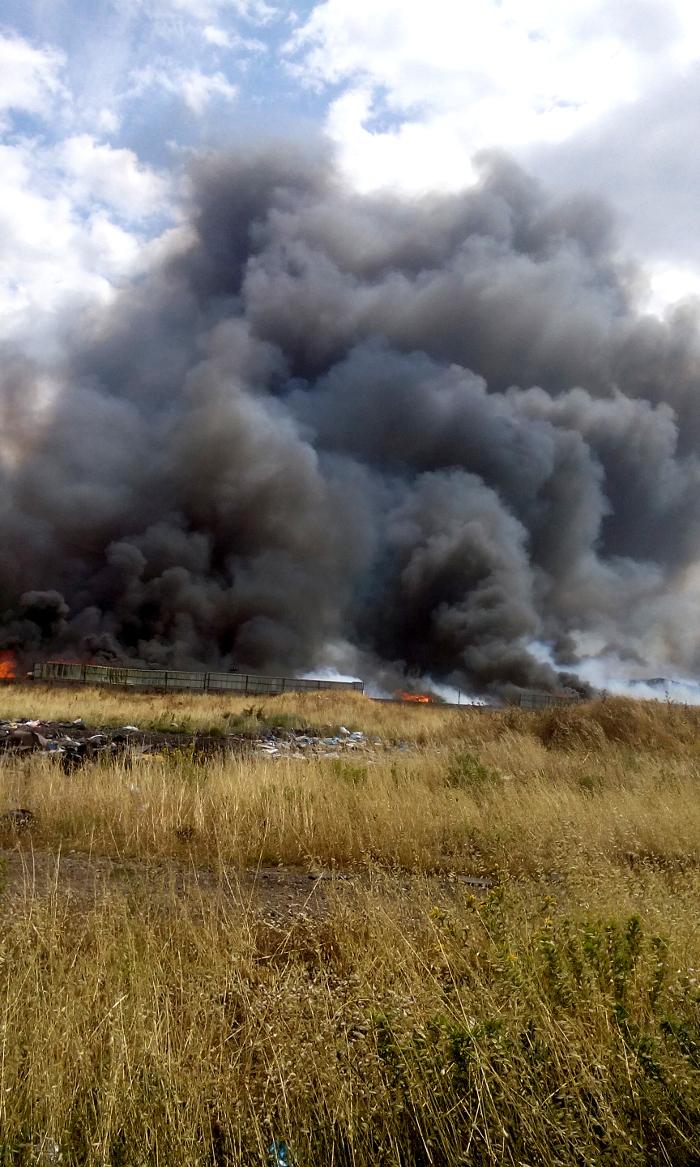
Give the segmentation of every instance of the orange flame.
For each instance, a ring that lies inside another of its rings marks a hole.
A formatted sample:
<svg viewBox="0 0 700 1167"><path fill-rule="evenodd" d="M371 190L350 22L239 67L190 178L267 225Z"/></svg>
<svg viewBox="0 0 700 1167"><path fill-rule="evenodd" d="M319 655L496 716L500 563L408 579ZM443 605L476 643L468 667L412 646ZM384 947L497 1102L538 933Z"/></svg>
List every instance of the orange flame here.
<svg viewBox="0 0 700 1167"><path fill-rule="evenodd" d="M409 693L405 691L398 690L396 693L396 697L402 701L416 703L433 703L434 699L430 696L426 694Z"/></svg>
<svg viewBox="0 0 700 1167"><path fill-rule="evenodd" d="M13 679L16 675L16 660L14 652L10 650L0 652L0 679Z"/></svg>

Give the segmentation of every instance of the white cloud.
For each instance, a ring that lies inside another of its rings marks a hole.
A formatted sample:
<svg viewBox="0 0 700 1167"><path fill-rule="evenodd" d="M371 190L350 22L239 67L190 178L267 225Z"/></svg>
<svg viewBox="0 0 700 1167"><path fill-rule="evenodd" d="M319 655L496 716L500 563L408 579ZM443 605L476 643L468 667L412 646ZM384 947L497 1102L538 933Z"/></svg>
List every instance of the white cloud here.
<svg viewBox="0 0 700 1167"><path fill-rule="evenodd" d="M109 301L115 288L138 269L146 244L138 225L148 215L168 215L171 209L169 183L138 162L131 150L109 148L87 135L77 135L53 147L43 147L31 139L0 146L0 340L11 340L36 355L53 352L63 314L80 306Z"/></svg>
<svg viewBox="0 0 700 1167"><path fill-rule="evenodd" d="M205 74L196 69L181 71L174 80L173 92L180 92L186 104L194 113L201 114L214 97L218 97L230 101L235 99L238 94L238 87L229 83L221 71L214 74Z"/></svg>
<svg viewBox="0 0 700 1167"><path fill-rule="evenodd" d="M668 305L689 297L697 297L700 301L700 271L690 265L683 266L662 262L647 265L647 273L649 289L644 306L648 311L660 316L664 315Z"/></svg>
<svg viewBox="0 0 700 1167"><path fill-rule="evenodd" d="M268 5L264 0L152 0L150 7L156 10L166 11L171 10L184 13L195 19L209 21L225 9L233 10L240 17L259 23L265 23L279 11L273 6Z"/></svg>
<svg viewBox="0 0 700 1167"><path fill-rule="evenodd" d="M19 36L0 36L0 110L19 110L44 115L48 113L57 99L65 94L60 78L60 74L64 61L63 55L51 49L35 49Z"/></svg>
<svg viewBox="0 0 700 1167"><path fill-rule="evenodd" d="M62 83L63 56L51 49L37 49L18 37L0 36L0 111L24 111L43 117L45 137L0 136L0 341L10 340L34 355L48 357L59 347L63 320L82 307L107 302L122 283L136 273L151 249L154 218L160 231L164 222L177 223L180 217L173 198L175 179L143 163L132 149L117 148L101 140L101 134L116 131L121 119L101 92L98 106L69 93ZM137 79L141 92L154 84L180 96L187 107L200 115L215 99L231 101L238 91L221 72L209 72L163 61ZM75 128L89 117L90 131L76 132ZM128 71L112 88L123 92Z"/></svg>
<svg viewBox="0 0 700 1167"><path fill-rule="evenodd" d="M297 55L296 73L305 84L318 87L345 83L344 92L331 104L327 126L338 145L346 171L357 186L366 189L389 184L414 189L462 187L469 176L471 155L482 147L521 148L531 142L559 142L598 119L607 110L636 100L661 57L679 68L700 57L700 18L685 0L670 5L579 0L563 5L553 0L433 0L429 6L421 0L325 0L289 42L288 53ZM655 19L657 30L650 46L642 34Z"/></svg>
<svg viewBox="0 0 700 1167"><path fill-rule="evenodd" d="M128 149L116 149L98 142L89 134L80 134L64 140L52 152L58 168L66 174L66 188L75 204L82 206L94 201L102 202L129 220L136 221L154 213L162 213L168 206L169 182L139 161L135 153Z"/></svg>
<svg viewBox="0 0 700 1167"><path fill-rule="evenodd" d="M105 106L97 111L95 115L95 126L101 133L110 134L116 133L119 129L121 125L121 119L115 110Z"/></svg>
<svg viewBox="0 0 700 1167"><path fill-rule="evenodd" d="M203 30L204 39L209 43L213 44L220 47L230 47L230 39L228 33L223 29L219 27L211 25L206 25Z"/></svg>
<svg viewBox="0 0 700 1167"><path fill-rule="evenodd" d="M180 97L191 112L201 116L214 98L231 101L237 98L240 89L228 81L221 71L209 75L197 69L176 68L170 71L163 68L150 68L139 73L136 77L136 83L133 93L140 93L152 86L157 86Z"/></svg>
<svg viewBox="0 0 700 1167"><path fill-rule="evenodd" d="M32 171L33 160L31 147L0 146L0 339L27 340L27 347L35 350L45 344L56 314L75 301L104 300L111 292L107 273L115 267L114 242L92 238L92 225L80 221L69 198L63 193L47 196L36 189Z"/></svg>
<svg viewBox="0 0 700 1167"><path fill-rule="evenodd" d="M203 28L203 37L209 43L226 49L250 52L265 52L266 46L262 41L251 38L246 38L234 33L230 33L218 26L208 25Z"/></svg>
<svg viewBox="0 0 700 1167"><path fill-rule="evenodd" d="M52 146L26 137L0 141L0 339L22 344L30 352L46 351L54 344L56 323L63 311L78 304L109 299L114 282L122 279L133 269L142 243L137 234L112 220L114 213L132 223L167 202L165 182L139 163L130 150L113 150L83 133ZM34 48L19 36L0 36L0 110L29 112L44 118L48 138L62 123L69 95L61 80L64 57L54 49Z"/></svg>

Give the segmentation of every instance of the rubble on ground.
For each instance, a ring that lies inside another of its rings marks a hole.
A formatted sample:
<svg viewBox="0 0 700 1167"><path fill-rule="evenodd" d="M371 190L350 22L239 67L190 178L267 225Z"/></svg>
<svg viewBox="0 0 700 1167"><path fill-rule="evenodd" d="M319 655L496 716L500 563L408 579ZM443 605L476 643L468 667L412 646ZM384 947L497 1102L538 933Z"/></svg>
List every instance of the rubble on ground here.
<svg viewBox="0 0 700 1167"><path fill-rule="evenodd" d="M342 725L334 736L324 736L324 730L308 727L304 730L275 727L256 738L232 734L224 735L140 730L135 726L88 728L79 718L70 722L46 722L38 719L21 721L0 720L0 753L21 756L38 752L54 757L68 775L92 759L112 756L133 762L150 757L188 751L200 757L211 756L231 751L246 753L258 758L308 760L314 758L336 759L354 754L370 754L387 746L380 738L368 738L362 731L351 731ZM404 749L407 743L392 743L395 748Z"/></svg>
<svg viewBox="0 0 700 1167"><path fill-rule="evenodd" d="M336 758L359 751L364 753L373 747L381 747L383 743L380 738L369 739L360 731L351 732L341 725L339 734L332 737L315 736L307 732L295 731L271 731L267 737L254 740L252 744L255 754L275 758L287 757L304 760L311 757Z"/></svg>
<svg viewBox="0 0 700 1167"><path fill-rule="evenodd" d="M126 750L128 735L122 730L112 730L106 733L87 730L81 718L71 722L50 723L36 719L23 722L0 720L0 753L19 755L40 752L54 756L66 772L76 769L98 754L121 754Z"/></svg>
<svg viewBox="0 0 700 1167"><path fill-rule="evenodd" d="M81 718L68 722L46 722L39 720L14 721L0 720L0 754L20 756L38 752L54 757L68 774L96 757L109 757L129 759L183 748L182 735L140 731L135 726L103 727L97 730L86 727ZM202 742L202 753L206 750L208 739Z"/></svg>

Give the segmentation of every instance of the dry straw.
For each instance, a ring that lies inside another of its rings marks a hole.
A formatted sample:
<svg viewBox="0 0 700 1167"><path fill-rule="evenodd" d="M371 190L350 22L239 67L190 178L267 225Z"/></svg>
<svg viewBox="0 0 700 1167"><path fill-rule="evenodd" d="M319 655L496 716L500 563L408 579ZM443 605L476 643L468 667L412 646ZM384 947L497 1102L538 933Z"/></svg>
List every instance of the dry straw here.
<svg viewBox="0 0 700 1167"><path fill-rule="evenodd" d="M3 805L32 807L38 824L30 836L5 835L6 856L27 870L3 891L0 937L0 1161L96 1164L264 1164L272 1142L286 1141L290 1160L305 1165L451 1164L693 1164L700 1161L700 999L696 982L699 831L697 745L700 720L694 710L607 700L569 711L486 713L376 705L356 696L315 696L265 702L266 718L295 713L311 725L358 727L383 742L352 758L272 761L243 755L200 762L192 751L143 762L91 765L68 777L47 758L5 759L0 769ZM4 713L83 719L99 724L180 725L224 731L242 703L19 689L6 691ZM322 909L267 917L264 898L234 894L241 869L276 863L349 870L351 881L329 881ZM111 857L129 877L75 892L45 858L68 854ZM210 881L185 887L173 875L187 867L210 872ZM461 882L464 873L489 876L487 890Z"/></svg>

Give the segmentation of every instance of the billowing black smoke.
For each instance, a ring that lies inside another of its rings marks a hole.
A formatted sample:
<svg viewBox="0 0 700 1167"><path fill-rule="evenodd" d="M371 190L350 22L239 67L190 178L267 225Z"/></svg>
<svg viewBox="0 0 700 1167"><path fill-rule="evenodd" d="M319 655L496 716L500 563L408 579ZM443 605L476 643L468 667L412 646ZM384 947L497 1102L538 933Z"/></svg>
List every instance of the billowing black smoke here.
<svg viewBox="0 0 700 1167"><path fill-rule="evenodd" d="M477 690L491 686L563 683L529 648L533 641L547 642L561 668L575 670L577 644L635 661L667 662L691 674L700 671L694 563L700 557L700 334L696 307L685 305L665 323L634 311L640 274L618 259L610 214L590 198L556 203L506 159L484 159L482 182L463 194L409 201L387 196L361 197L344 189L331 165L277 149L265 156L200 160L194 173L190 225L163 239L154 267L108 307L71 321L65 359L46 369L10 353L2 359L0 574L4 647L180 666L285 671L332 666L386 678L424 674Z"/></svg>

